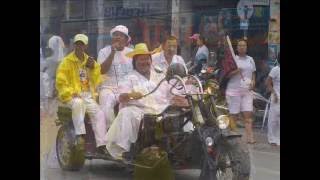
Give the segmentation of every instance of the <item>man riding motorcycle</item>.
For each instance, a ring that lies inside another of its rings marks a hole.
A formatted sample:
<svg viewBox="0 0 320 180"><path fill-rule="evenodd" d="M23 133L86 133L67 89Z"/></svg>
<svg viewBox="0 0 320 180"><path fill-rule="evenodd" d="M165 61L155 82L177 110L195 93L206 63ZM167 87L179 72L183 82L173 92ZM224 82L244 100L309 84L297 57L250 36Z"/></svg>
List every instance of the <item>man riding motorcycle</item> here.
<svg viewBox="0 0 320 180"><path fill-rule="evenodd" d="M128 57L132 57L134 71L128 74L126 78L127 80L123 82L119 85L121 90L119 97L120 105L120 109L117 116L106 135L107 149L111 156L116 159L123 159L123 153L130 151L131 143L134 143L137 139L140 122L145 113L160 113L170 104L186 106L187 102L183 97L175 97L169 96L168 86L165 83L159 90L152 94L145 97L142 96L153 90L163 76L158 74L151 69L152 60L151 55L145 43L138 43L133 51L127 54Z"/></svg>
<svg viewBox="0 0 320 180"><path fill-rule="evenodd" d="M152 65L153 65L155 69L156 67L161 68L161 71L162 69L165 75L169 66L174 63L179 63L184 65L185 67L185 62L183 58L181 56L177 55L177 51L178 45L177 38L174 36L169 36L169 37L165 39L161 46L162 51L153 55L152 56Z"/></svg>

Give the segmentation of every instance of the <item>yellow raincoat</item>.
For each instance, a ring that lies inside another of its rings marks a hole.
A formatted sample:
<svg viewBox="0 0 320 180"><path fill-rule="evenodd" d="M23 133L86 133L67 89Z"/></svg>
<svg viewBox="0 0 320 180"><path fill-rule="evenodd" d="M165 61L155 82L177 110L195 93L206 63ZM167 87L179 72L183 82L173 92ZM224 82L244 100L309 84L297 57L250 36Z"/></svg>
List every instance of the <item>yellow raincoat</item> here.
<svg viewBox="0 0 320 180"><path fill-rule="evenodd" d="M58 92L58 94L59 100L65 103L71 100L73 94L77 94L79 95L81 91L81 85L79 73L80 69L80 67L85 68L85 64L87 63L88 56L89 55L85 54L85 60L81 65L81 63L73 51L64 58L60 64L57 70L56 75L56 88ZM94 68L92 69L87 68L89 82L90 90L91 93L93 98L95 99L97 95L96 90L97 86L101 83L101 79L100 66L98 63L95 63Z"/></svg>

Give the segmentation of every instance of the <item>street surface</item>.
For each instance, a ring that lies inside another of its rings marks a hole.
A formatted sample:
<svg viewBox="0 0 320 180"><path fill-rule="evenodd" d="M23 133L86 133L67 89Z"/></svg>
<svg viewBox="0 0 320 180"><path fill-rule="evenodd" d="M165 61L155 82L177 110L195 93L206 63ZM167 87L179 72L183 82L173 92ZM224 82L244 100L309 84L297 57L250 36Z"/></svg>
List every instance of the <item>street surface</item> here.
<svg viewBox="0 0 320 180"><path fill-rule="evenodd" d="M132 179L131 174L123 168L111 162L103 160L86 160L85 166L79 171L74 172L62 171L59 167L55 154L55 146L54 148L56 134L58 129L54 123L54 105L51 105L51 109L53 113L41 113L40 140L40 147L41 169L40 168L41 176L41 180L125 180ZM258 143L254 145L249 145L252 164L251 179L254 180L280 180L280 147L273 147L267 144L266 130L263 131L259 128L255 128L255 135ZM191 170L187 170L175 171L176 176L176 180L197 180L201 170ZM238 131L243 132L242 127Z"/></svg>

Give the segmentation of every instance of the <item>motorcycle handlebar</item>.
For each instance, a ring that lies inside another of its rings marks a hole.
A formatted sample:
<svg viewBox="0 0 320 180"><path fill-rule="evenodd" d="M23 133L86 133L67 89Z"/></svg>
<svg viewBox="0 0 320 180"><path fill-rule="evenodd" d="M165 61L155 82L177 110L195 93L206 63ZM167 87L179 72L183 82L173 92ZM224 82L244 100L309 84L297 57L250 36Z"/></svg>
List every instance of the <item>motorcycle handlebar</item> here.
<svg viewBox="0 0 320 180"><path fill-rule="evenodd" d="M165 78L163 78L157 85L153 90L146 94L144 94L141 98L145 97L155 92L164 81L165 80L167 79Z"/></svg>
<svg viewBox="0 0 320 180"><path fill-rule="evenodd" d="M172 91L179 82L181 82L182 85L184 89L184 90L186 94L186 88L185 84L180 76L176 75L175 76L174 74L173 79L176 79L177 80L173 86L172 84L172 87L170 89L170 93L173 95L179 95L177 94L176 94Z"/></svg>
<svg viewBox="0 0 320 180"><path fill-rule="evenodd" d="M196 94L198 95L203 94L203 88L201 82L196 76L192 75L189 75L186 77L190 78L190 77L196 80L197 83L199 88L200 93L187 93L186 88L186 86L183 80L180 76L176 75L174 75L173 79L176 79L177 80L174 85L173 84L170 90L170 93L174 95L179 95L177 94L176 94L173 92L172 91L178 83L178 82L182 82L181 83L184 89L184 93L181 95L192 95Z"/></svg>
<svg viewBox="0 0 320 180"><path fill-rule="evenodd" d="M188 95L199 94L197 95L203 94L203 88L201 82L196 76L192 75L187 75L187 79L188 78L192 77L191 78L195 79L198 85L200 93L187 93L186 88L186 86L183 80L180 76L176 75L174 75L173 78L168 81L168 82L173 79L175 79L177 80L173 85L169 83L169 84L173 86L170 89L170 93L173 95ZM159 87L166 79L167 78L163 78L157 85L153 90L148 93L143 95L141 98L145 97L155 92ZM184 93L176 94L173 91L174 88L179 90L181 90L176 87L179 82L180 82L184 90Z"/></svg>

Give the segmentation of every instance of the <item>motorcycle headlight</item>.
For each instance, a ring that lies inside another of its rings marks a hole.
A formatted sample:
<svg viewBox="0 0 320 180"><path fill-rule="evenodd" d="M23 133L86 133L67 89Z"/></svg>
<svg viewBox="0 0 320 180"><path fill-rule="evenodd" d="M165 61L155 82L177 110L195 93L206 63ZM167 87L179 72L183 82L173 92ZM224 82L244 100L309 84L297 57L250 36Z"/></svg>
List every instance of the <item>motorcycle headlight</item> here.
<svg viewBox="0 0 320 180"><path fill-rule="evenodd" d="M221 115L219 116L218 116L217 120L219 128L222 129L226 129L229 125L230 121L227 115Z"/></svg>
<svg viewBox="0 0 320 180"><path fill-rule="evenodd" d="M205 140L207 146L212 146L213 144L213 139L211 137L207 137Z"/></svg>

